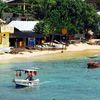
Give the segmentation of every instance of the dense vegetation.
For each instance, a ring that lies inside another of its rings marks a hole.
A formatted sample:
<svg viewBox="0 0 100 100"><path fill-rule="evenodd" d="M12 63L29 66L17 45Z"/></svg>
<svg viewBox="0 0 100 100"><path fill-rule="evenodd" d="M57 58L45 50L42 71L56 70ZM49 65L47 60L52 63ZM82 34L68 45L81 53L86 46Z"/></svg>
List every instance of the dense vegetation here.
<svg viewBox="0 0 100 100"><path fill-rule="evenodd" d="M48 3L48 7L44 18L42 22L37 25L36 31L37 33L41 32L45 34L46 35L52 33L50 34L55 33L62 33L62 29L65 28L67 29L68 33L72 34L77 33L87 33L87 31L91 29L93 31L94 31L96 34L98 29L97 24L100 18L99 17L96 12L96 10L93 5L87 4L88 3L81 1L83 0L53 0L56 2L52 4L53 5L49 4Z"/></svg>
<svg viewBox="0 0 100 100"><path fill-rule="evenodd" d="M11 7L8 5L4 3L0 2L0 15L3 12L23 13L27 13L31 14L32 18L33 16L35 20L40 20L40 22L35 28L35 32L38 33L44 33L42 34L46 35L54 33L62 33L62 29L66 29L68 31L66 32L71 34L80 33L85 33L89 30L91 29L95 33L97 33L98 29L97 24L99 22L100 18L97 14L94 6L86 3L85 1L81 0L24 0L24 2L30 5L24 12L23 9L16 7Z"/></svg>

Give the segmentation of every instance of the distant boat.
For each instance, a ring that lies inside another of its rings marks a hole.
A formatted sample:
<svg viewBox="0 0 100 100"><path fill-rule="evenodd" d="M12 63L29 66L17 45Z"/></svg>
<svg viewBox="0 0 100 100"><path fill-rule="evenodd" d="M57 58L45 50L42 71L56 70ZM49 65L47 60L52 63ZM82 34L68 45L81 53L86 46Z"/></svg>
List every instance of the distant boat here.
<svg viewBox="0 0 100 100"><path fill-rule="evenodd" d="M95 58L100 57L100 55L96 55L92 56L87 57L89 58Z"/></svg>
<svg viewBox="0 0 100 100"><path fill-rule="evenodd" d="M100 67L100 63L98 62L93 61L89 61L87 64L89 69L98 68Z"/></svg>
<svg viewBox="0 0 100 100"><path fill-rule="evenodd" d="M18 69L20 70L16 70L16 75L14 81L13 79L14 84L15 82L16 88L27 87L32 87L36 85L38 85L39 81L39 79L32 79L34 78L32 77L37 75L37 70L31 69ZM23 77L25 76L27 76L24 80ZM22 74L23 72L23 76Z"/></svg>

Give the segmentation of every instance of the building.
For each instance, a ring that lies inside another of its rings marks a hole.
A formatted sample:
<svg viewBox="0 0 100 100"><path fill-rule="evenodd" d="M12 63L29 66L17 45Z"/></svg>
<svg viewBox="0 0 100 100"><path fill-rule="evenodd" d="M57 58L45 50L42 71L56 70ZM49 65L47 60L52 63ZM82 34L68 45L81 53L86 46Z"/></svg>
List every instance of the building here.
<svg viewBox="0 0 100 100"><path fill-rule="evenodd" d="M9 47L10 46L9 37L11 33L14 33L14 28L10 26L6 25L1 25L0 28L0 48Z"/></svg>
<svg viewBox="0 0 100 100"><path fill-rule="evenodd" d="M33 30L36 24L40 22L38 21L12 21L7 25L14 27L15 32L13 33L15 34L11 34L10 37L10 46L17 47L27 47L34 46L36 41L35 40L36 34L35 36L34 30Z"/></svg>

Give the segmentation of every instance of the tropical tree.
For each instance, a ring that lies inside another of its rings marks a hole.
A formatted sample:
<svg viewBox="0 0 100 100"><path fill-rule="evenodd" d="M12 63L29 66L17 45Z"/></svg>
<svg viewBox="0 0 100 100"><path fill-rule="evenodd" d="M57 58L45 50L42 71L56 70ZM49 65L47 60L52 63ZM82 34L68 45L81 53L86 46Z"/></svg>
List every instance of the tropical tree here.
<svg viewBox="0 0 100 100"><path fill-rule="evenodd" d="M8 10L8 5L0 0L0 17L2 17L2 14L3 12Z"/></svg>
<svg viewBox="0 0 100 100"><path fill-rule="evenodd" d="M16 13L14 14L18 13L22 13L22 11L19 7L11 6L8 4L4 2L0 1L0 17L2 17L3 12L7 12Z"/></svg>
<svg viewBox="0 0 100 100"><path fill-rule="evenodd" d="M87 30L92 29L90 30L96 31L97 29L97 23L99 20L99 18L96 12L96 9L91 5L86 3L85 1L81 0L52 0L54 1L53 5L49 3L50 4L46 7L50 9L49 10L47 9L46 13L43 20L45 25L44 24L42 29L44 29L42 33L45 34L47 34L47 32L50 32L49 34L56 33L54 32L58 33L61 33L62 28L64 28L68 29L69 33L74 34L72 33L77 33L81 32L79 33L87 32ZM48 31L47 30L48 27ZM47 28L44 28L45 27Z"/></svg>
<svg viewBox="0 0 100 100"><path fill-rule="evenodd" d="M23 13L23 10L21 8L12 6L9 5L9 12L13 13L14 14Z"/></svg>
<svg viewBox="0 0 100 100"><path fill-rule="evenodd" d="M56 3L55 0L26 0L24 1L30 5L30 8L27 9L27 12L31 14L35 19L42 20L45 18L46 18L46 17L48 13L48 9L49 11L51 6L52 6Z"/></svg>

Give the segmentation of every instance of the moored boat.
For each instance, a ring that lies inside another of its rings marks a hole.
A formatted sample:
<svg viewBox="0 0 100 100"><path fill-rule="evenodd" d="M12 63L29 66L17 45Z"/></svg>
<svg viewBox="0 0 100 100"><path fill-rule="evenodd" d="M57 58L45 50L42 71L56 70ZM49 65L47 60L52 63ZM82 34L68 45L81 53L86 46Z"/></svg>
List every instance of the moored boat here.
<svg viewBox="0 0 100 100"><path fill-rule="evenodd" d="M95 68L99 68L100 67L100 63L98 62L92 61L90 61L86 64L89 66L87 67L92 69Z"/></svg>
<svg viewBox="0 0 100 100"><path fill-rule="evenodd" d="M95 58L100 57L100 55L96 55L92 56L87 57L89 58Z"/></svg>

